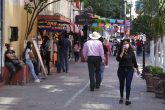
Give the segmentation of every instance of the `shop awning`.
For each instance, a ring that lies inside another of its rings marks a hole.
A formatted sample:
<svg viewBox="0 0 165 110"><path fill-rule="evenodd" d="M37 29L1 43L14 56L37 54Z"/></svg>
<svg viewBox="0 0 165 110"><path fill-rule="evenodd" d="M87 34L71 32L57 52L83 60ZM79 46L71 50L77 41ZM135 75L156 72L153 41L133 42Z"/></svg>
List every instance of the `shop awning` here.
<svg viewBox="0 0 165 110"><path fill-rule="evenodd" d="M43 30L56 31L67 31L68 33L72 32L73 33L75 32L74 27L75 24L70 22L70 19L67 18L61 15L40 15L36 18L38 18L38 28Z"/></svg>
<svg viewBox="0 0 165 110"><path fill-rule="evenodd" d="M38 18L38 20L51 20L52 21L53 20L57 22L68 23L69 24L70 23L70 19L67 18L61 15L40 15L36 18Z"/></svg>

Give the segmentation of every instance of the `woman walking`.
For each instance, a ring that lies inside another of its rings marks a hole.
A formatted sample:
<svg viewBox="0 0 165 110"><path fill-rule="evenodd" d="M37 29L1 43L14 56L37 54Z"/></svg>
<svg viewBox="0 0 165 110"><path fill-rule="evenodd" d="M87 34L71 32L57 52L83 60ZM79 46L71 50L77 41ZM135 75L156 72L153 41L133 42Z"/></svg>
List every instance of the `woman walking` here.
<svg viewBox="0 0 165 110"><path fill-rule="evenodd" d="M138 75L139 73L139 71L135 55L133 51L132 47L131 47L128 39L124 39L121 43L121 45L120 45L116 59L119 63L118 71L117 72L120 84L120 97L121 97L119 101L120 104L124 103L123 102L123 95L125 83L125 79L126 81L126 100L125 104L128 105L132 104L131 103L131 101L129 101L130 96L131 84L133 76L134 71L134 67L136 68Z"/></svg>
<svg viewBox="0 0 165 110"><path fill-rule="evenodd" d="M79 55L81 47L80 48L80 44L77 40L74 44L73 49L74 51L75 63L79 61Z"/></svg>

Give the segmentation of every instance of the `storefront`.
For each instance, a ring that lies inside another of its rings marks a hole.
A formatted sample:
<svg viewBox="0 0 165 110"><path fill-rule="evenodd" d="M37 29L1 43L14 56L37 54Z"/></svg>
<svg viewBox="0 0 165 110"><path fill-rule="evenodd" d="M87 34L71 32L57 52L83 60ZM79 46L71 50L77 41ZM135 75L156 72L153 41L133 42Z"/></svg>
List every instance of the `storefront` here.
<svg viewBox="0 0 165 110"><path fill-rule="evenodd" d="M38 21L37 25L38 31L43 32L46 30L49 34L50 40L51 40L51 44L52 48L51 46L52 51L51 52L51 58L54 63L54 52L58 51L54 48L58 46L54 46L57 45L60 38L60 35L66 31L69 35L70 34L74 33L74 27L73 23L70 23L70 19L67 18L61 15L42 15L38 16Z"/></svg>
<svg viewBox="0 0 165 110"><path fill-rule="evenodd" d="M2 32L2 28L3 26L2 25L3 21L2 23L3 13L3 0L0 0L0 79L1 81L2 69L2 47L3 43Z"/></svg>

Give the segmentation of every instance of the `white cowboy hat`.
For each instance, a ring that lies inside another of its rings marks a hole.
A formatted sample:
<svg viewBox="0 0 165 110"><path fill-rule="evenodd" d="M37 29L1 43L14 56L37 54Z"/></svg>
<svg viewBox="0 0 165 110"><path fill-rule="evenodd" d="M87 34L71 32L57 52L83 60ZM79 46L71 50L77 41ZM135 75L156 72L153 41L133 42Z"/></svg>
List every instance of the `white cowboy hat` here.
<svg viewBox="0 0 165 110"><path fill-rule="evenodd" d="M92 39L98 39L102 36L97 32L94 32L88 36Z"/></svg>

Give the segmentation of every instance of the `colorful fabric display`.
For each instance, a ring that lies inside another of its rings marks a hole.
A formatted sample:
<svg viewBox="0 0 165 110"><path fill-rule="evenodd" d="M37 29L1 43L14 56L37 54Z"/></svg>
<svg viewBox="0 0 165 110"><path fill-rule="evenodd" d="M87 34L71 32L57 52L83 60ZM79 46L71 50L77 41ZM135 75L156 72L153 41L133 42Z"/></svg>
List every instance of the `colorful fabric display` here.
<svg viewBox="0 0 165 110"><path fill-rule="evenodd" d="M124 24L124 20L122 20L118 19L117 22L119 24Z"/></svg>
<svg viewBox="0 0 165 110"><path fill-rule="evenodd" d="M117 22L116 21L115 19L110 19L109 22L113 24Z"/></svg>
<svg viewBox="0 0 165 110"><path fill-rule="evenodd" d="M99 23L99 27L104 27L104 24L103 23Z"/></svg>
<svg viewBox="0 0 165 110"><path fill-rule="evenodd" d="M93 23L92 26L93 27L97 27L99 25L97 23Z"/></svg>

